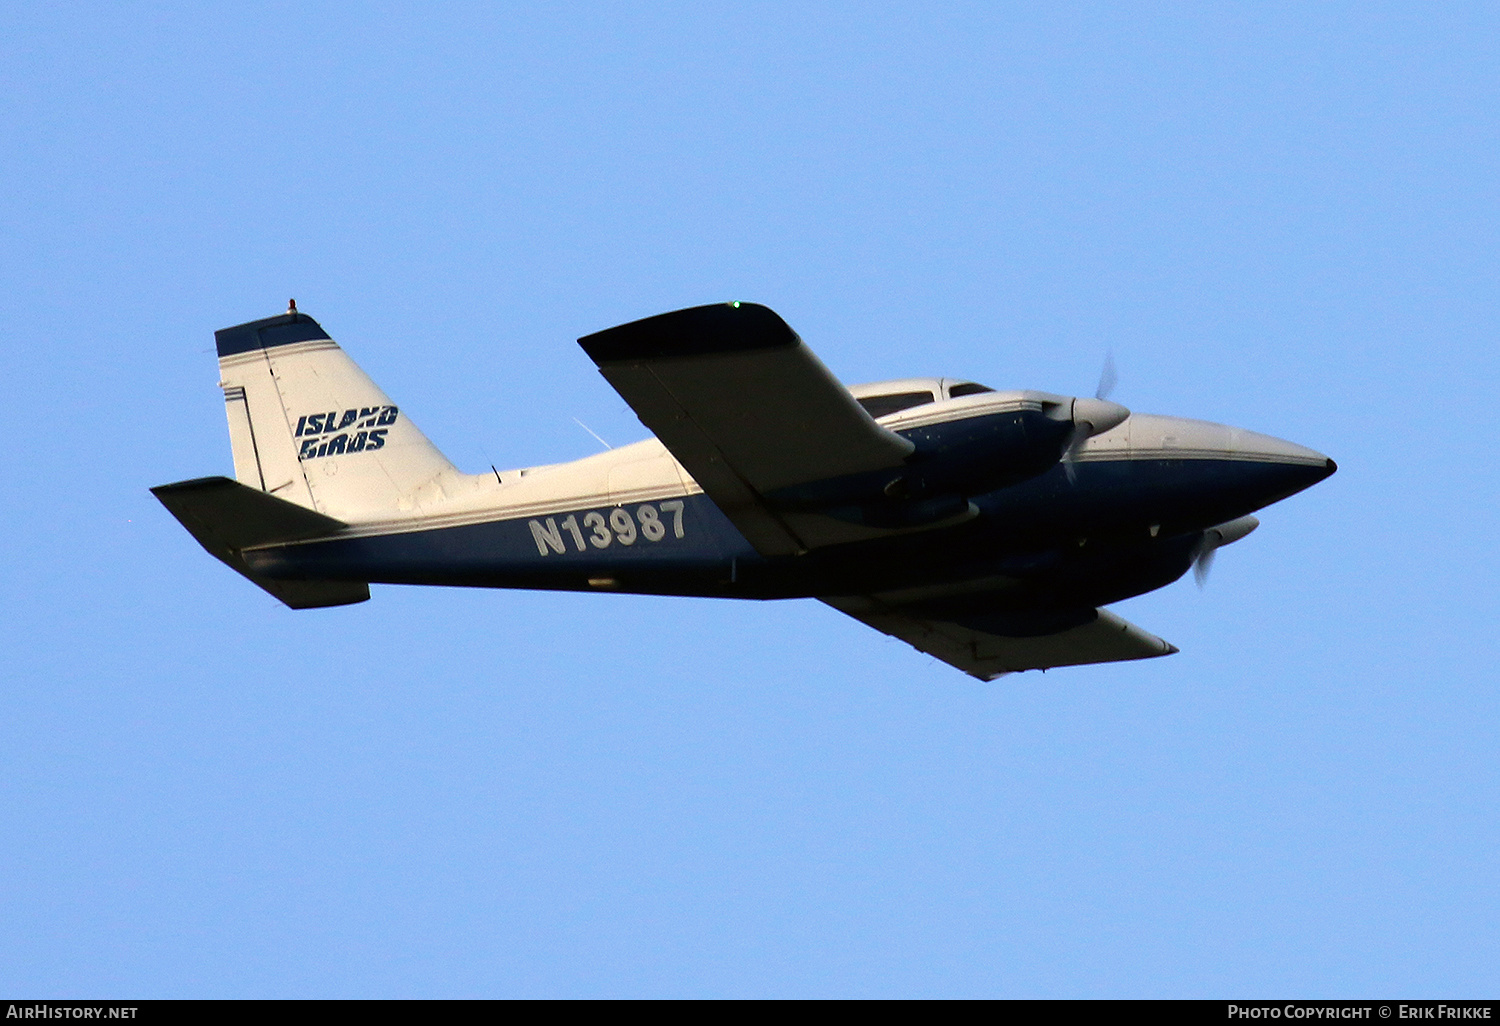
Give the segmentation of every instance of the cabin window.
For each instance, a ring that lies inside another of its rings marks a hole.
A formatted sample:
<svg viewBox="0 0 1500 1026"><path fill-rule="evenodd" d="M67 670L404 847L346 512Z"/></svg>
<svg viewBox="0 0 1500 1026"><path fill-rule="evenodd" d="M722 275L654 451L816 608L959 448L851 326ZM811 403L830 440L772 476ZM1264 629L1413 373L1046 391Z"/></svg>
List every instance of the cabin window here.
<svg viewBox="0 0 1500 1026"><path fill-rule="evenodd" d="M917 406L934 402L934 395L928 391L915 391L859 398L857 401L871 417L876 419Z"/></svg>
<svg viewBox="0 0 1500 1026"><path fill-rule="evenodd" d="M955 398L972 395L995 392L995 390L987 386L975 383L962 383L952 386L949 390L949 398Z"/></svg>

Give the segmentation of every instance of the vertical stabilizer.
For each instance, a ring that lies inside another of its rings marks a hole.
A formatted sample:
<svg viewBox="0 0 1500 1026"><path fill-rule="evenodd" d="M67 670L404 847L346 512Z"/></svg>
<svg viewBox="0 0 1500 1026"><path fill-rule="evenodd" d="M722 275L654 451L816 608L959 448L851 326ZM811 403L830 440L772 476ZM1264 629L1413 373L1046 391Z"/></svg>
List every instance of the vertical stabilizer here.
<svg viewBox="0 0 1500 1026"><path fill-rule="evenodd" d="M224 329L215 334L237 480L243 484L342 521L377 518L408 511L444 495L444 486L455 484L462 476L386 395L309 316L291 310L286 314Z"/></svg>

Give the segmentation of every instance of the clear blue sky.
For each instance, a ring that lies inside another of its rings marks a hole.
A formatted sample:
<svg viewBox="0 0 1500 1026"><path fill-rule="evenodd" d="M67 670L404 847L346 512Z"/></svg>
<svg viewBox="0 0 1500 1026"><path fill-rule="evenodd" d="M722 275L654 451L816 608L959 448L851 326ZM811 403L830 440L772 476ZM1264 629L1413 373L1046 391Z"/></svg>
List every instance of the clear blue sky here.
<svg viewBox="0 0 1500 1026"><path fill-rule="evenodd" d="M0 15L0 195L5 511L0 553L0 993L33 996L989 995L994 996L1495 996L1500 973L1497 477L1494 457L1500 209L1500 10L1490 4L1045 4L963 5L9 4ZM617 445L644 432L573 341L578 335L667 309L736 298L769 304L848 382L930 373L1086 395L1112 348L1129 407L1220 421L1295 440L1337 458L1338 476L1264 513L1260 532L1221 554L1207 591L1187 581L1117 609L1183 649L1170 659L975 682L812 601L778 604L380 587L364 606L292 613L205 555L146 491L152 484L231 471L212 330L281 311L293 295L459 463L472 470L575 459L598 448L574 416Z"/></svg>

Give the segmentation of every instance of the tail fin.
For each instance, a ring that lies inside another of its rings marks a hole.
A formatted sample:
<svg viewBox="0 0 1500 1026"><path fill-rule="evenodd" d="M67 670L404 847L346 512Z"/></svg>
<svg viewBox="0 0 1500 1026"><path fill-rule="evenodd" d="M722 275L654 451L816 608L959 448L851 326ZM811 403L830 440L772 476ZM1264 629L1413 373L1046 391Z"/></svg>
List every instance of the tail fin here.
<svg viewBox="0 0 1500 1026"><path fill-rule="evenodd" d="M293 309L286 314L230 327L215 333L236 477L242 484L342 521L367 519L416 508L426 496L440 497L445 483L463 477L312 318Z"/></svg>

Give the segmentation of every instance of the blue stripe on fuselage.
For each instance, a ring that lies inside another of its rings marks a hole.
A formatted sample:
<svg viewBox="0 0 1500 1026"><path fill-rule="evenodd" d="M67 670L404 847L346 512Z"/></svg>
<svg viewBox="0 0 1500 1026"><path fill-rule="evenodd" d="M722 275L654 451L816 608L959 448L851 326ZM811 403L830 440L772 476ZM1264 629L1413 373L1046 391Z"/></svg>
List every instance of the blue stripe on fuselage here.
<svg viewBox="0 0 1500 1026"><path fill-rule="evenodd" d="M303 543L264 549L245 554L257 572L271 577L575 590L598 588L590 580L612 579L619 590L716 595L733 585L740 564L763 562L712 501L702 494L653 502L581 508L543 516L504 519L472 524Z"/></svg>
<svg viewBox="0 0 1500 1026"><path fill-rule="evenodd" d="M643 593L766 598L861 593L995 575L1043 578L1086 537L1096 546L1137 545L1154 525L1163 539L1231 520L1283 498L1324 478L1330 471L1305 466L1225 459L1126 459L1077 463L1073 482L1060 466L1031 479L975 498L981 516L957 527L905 534L818 550L804 556L765 558L755 552L707 495L684 496L680 538L676 536L675 511L661 509L673 501L582 508L548 516L505 519L476 524L295 544L245 553L256 572L275 577L571 590L609 589ZM599 523L589 516L596 513L611 537L605 548L593 543ZM643 527L642 515L659 523L660 539L650 538L659 528Z"/></svg>

